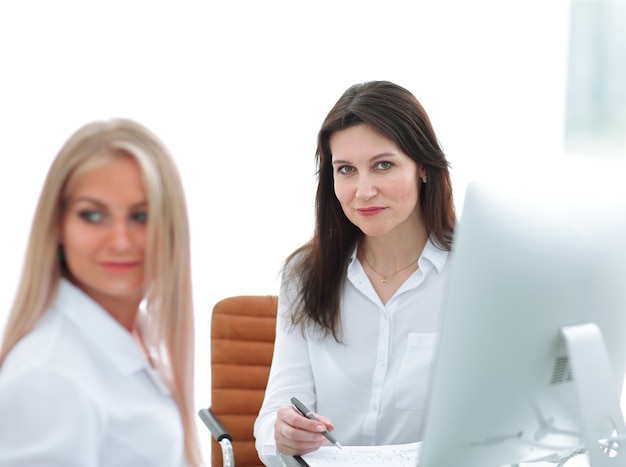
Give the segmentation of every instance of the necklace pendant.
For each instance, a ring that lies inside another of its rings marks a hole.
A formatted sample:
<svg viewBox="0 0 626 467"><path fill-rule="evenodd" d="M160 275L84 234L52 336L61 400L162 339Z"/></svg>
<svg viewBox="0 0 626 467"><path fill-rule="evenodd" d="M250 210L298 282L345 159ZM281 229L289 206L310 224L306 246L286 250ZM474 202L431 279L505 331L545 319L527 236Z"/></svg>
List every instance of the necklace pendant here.
<svg viewBox="0 0 626 467"><path fill-rule="evenodd" d="M382 278L384 279L381 279L381 283L382 285L386 285L388 282L386 278Z"/></svg>

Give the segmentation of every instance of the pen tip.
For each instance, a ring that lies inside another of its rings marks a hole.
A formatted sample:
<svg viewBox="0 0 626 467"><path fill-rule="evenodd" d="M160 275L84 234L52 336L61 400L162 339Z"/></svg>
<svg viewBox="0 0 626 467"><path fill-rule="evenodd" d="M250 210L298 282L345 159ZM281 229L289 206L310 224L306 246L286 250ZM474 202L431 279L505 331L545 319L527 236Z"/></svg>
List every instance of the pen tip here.
<svg viewBox="0 0 626 467"><path fill-rule="evenodd" d="M340 443L338 442L335 443L335 444L339 449L343 449Z"/></svg>

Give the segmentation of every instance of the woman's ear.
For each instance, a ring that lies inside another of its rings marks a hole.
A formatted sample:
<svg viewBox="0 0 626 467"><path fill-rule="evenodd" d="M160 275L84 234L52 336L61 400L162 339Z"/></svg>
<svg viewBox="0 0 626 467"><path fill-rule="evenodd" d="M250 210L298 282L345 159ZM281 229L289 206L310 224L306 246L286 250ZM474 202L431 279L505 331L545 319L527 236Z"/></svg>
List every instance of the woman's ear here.
<svg viewBox="0 0 626 467"><path fill-rule="evenodd" d="M418 170L418 175L422 182L423 183L427 183L427 179L426 170L424 165L420 165L419 169Z"/></svg>
<svg viewBox="0 0 626 467"><path fill-rule="evenodd" d="M62 264L65 263L64 239L63 230L64 230L63 225L63 218L62 213L59 217L57 227L57 261Z"/></svg>
<svg viewBox="0 0 626 467"><path fill-rule="evenodd" d="M65 263L65 253L64 251L63 244L59 243L57 247L57 258L56 256L57 262L58 262L62 264Z"/></svg>
<svg viewBox="0 0 626 467"><path fill-rule="evenodd" d="M60 246L61 245L63 244L63 240L64 234L63 236L64 226L64 212L62 211L58 214L57 219L57 242Z"/></svg>

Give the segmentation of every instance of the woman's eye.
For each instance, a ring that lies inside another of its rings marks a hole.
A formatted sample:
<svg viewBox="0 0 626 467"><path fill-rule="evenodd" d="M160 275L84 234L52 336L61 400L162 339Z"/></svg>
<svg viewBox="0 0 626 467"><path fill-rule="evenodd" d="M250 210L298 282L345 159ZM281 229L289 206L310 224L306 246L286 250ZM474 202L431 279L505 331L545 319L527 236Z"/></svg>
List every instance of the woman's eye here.
<svg viewBox="0 0 626 467"><path fill-rule="evenodd" d="M102 221L103 217L102 213L95 211L89 210L79 211L79 216L84 220L89 223L98 223Z"/></svg>
<svg viewBox="0 0 626 467"><path fill-rule="evenodd" d="M386 170L390 169L393 165L393 163L386 161L379 161L376 166L377 168L382 170Z"/></svg>
<svg viewBox="0 0 626 467"><path fill-rule="evenodd" d="M350 166L341 166L337 168L337 172L341 174L348 174L353 172L354 170L354 168Z"/></svg>
<svg viewBox="0 0 626 467"><path fill-rule="evenodd" d="M135 222L141 224L145 224L147 221L147 212L136 212L138 213L134 213L131 215L131 219Z"/></svg>

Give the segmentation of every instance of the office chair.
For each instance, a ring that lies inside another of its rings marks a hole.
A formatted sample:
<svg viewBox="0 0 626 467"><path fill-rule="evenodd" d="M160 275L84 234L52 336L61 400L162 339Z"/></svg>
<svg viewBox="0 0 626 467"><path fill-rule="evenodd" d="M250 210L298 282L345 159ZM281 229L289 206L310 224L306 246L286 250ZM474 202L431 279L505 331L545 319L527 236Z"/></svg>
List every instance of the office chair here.
<svg viewBox="0 0 626 467"><path fill-rule="evenodd" d="M273 353L277 304L277 296L236 296L223 299L214 306L211 321L211 406L200 410L198 414L211 432L213 438L212 447L212 467L239 467L264 466L259 459L254 445L253 426L263 400Z"/></svg>

